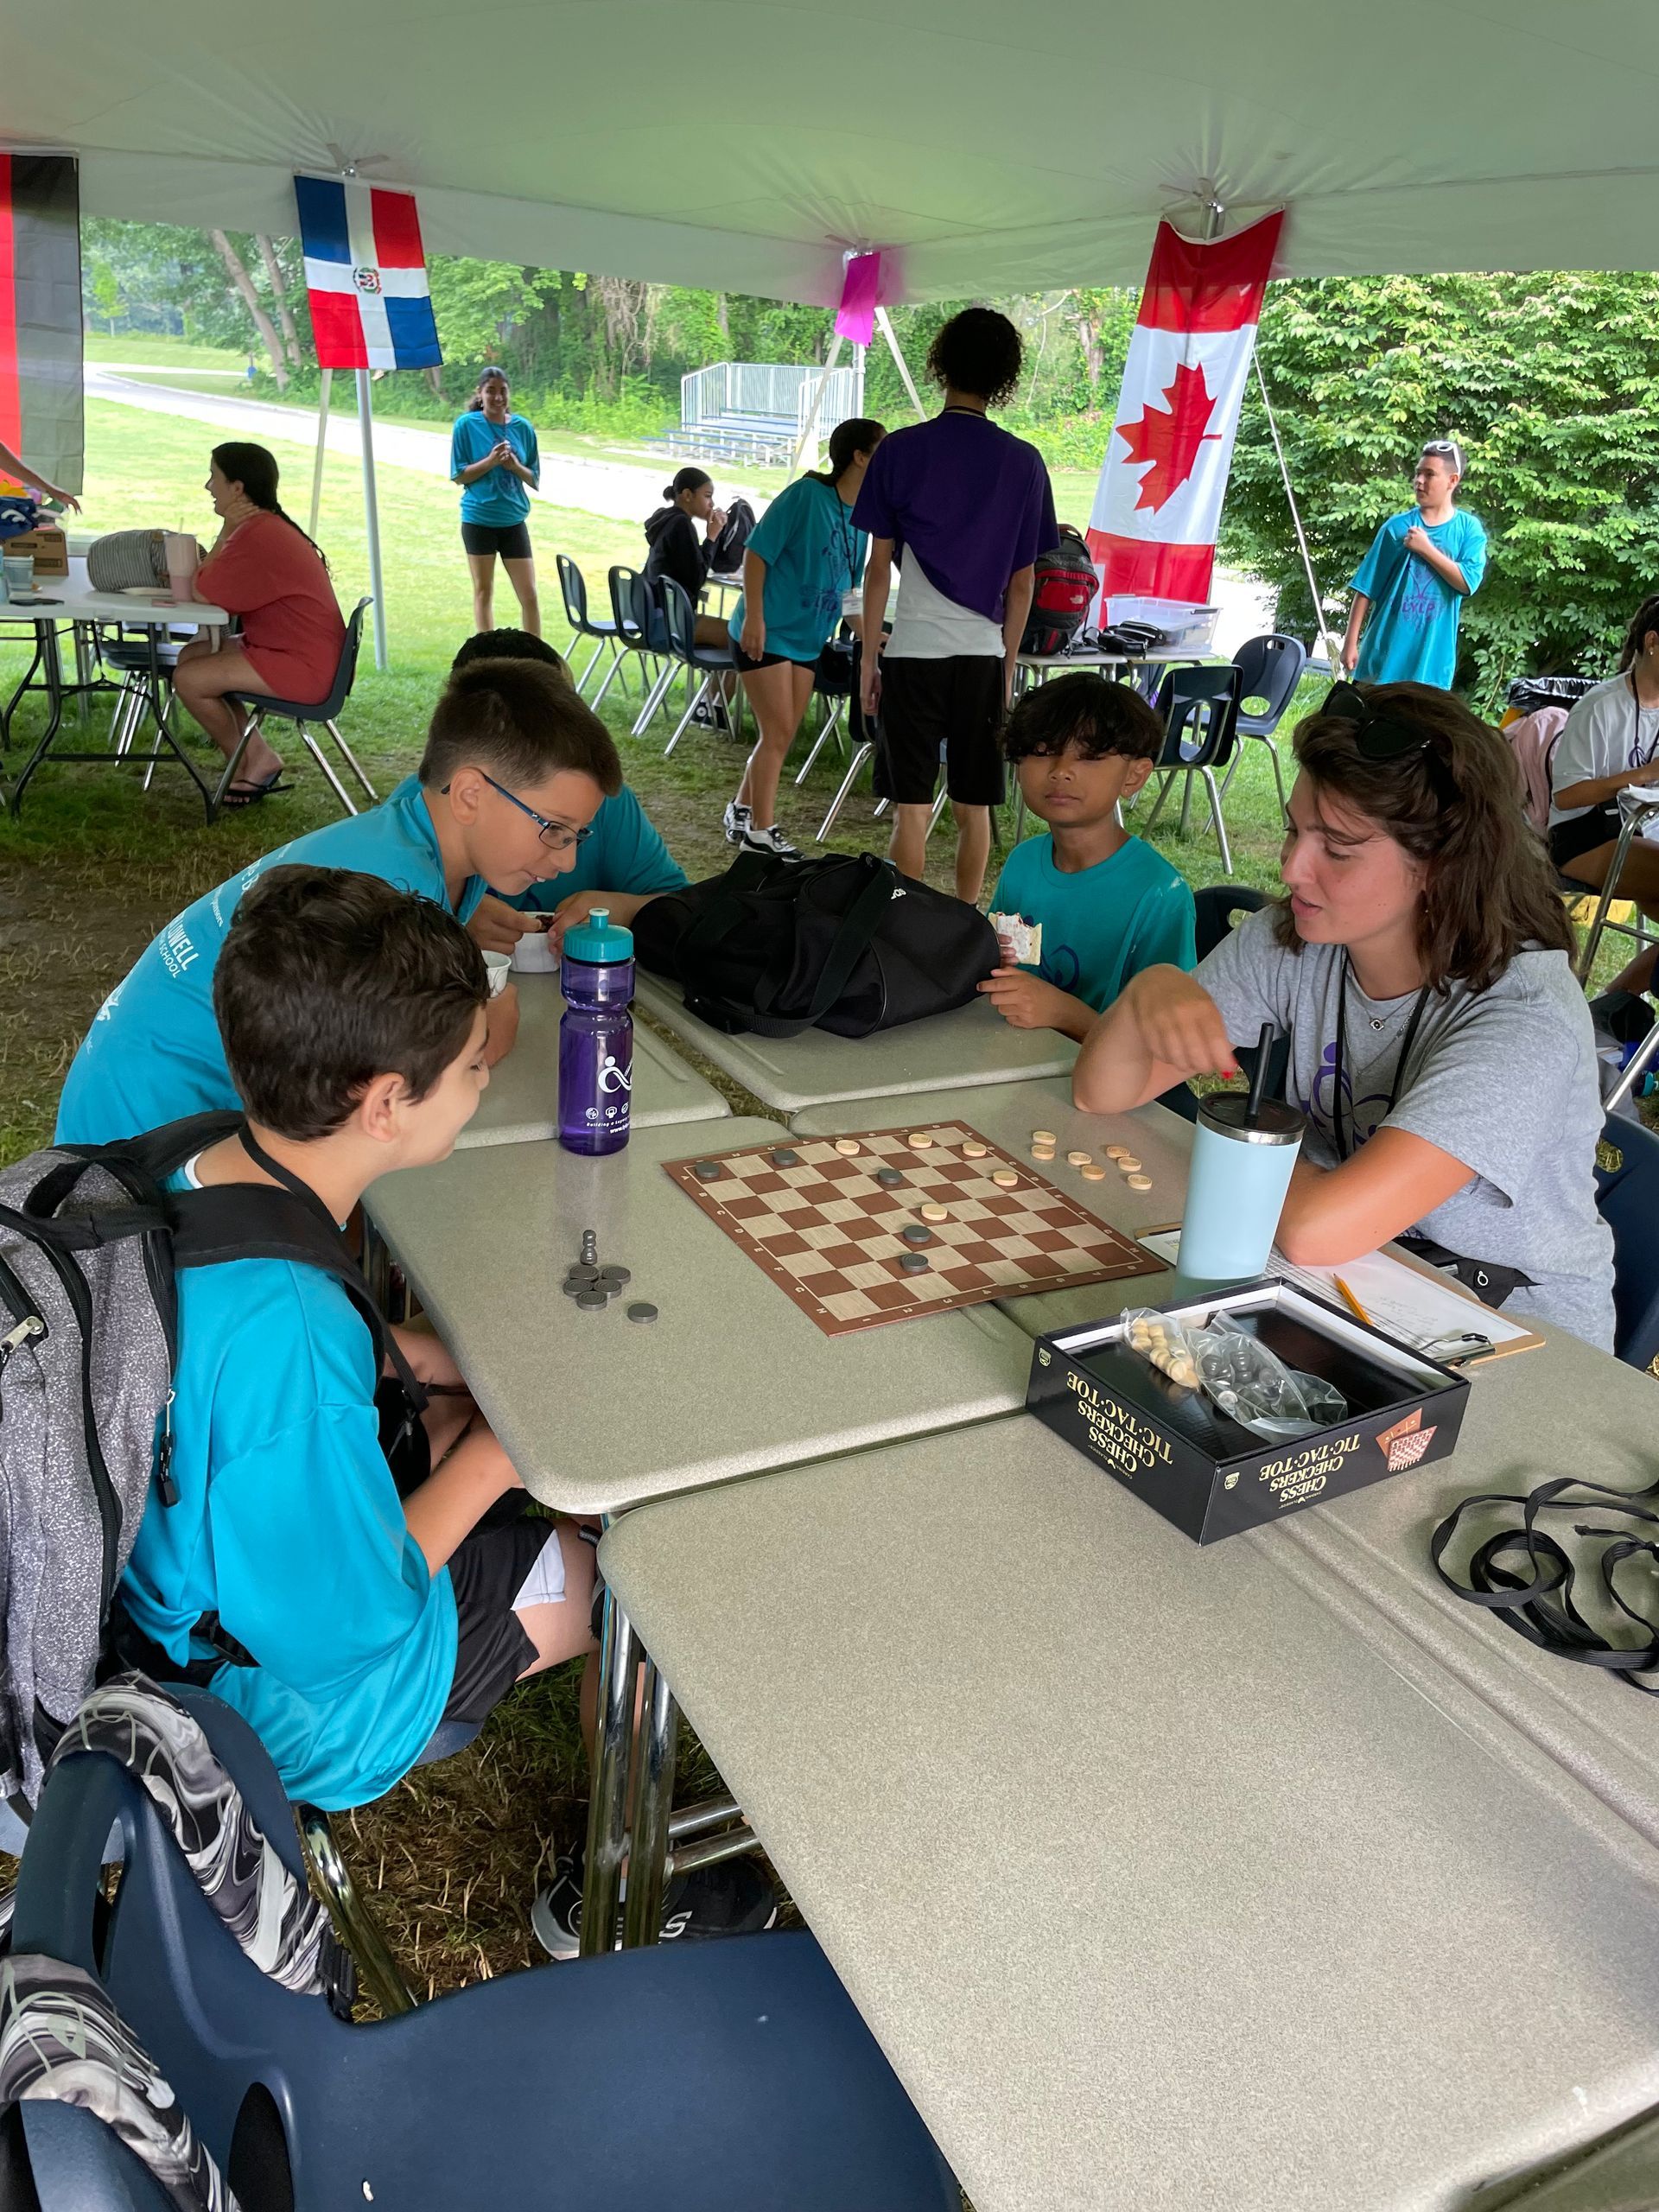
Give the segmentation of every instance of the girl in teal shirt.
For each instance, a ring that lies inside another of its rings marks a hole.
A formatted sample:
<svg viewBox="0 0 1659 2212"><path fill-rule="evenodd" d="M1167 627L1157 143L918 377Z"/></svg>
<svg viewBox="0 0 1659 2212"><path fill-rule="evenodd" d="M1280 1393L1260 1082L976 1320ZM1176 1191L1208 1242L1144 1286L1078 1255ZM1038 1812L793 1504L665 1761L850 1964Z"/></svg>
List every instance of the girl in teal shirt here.
<svg viewBox="0 0 1659 2212"><path fill-rule="evenodd" d="M518 602L523 628L539 638L541 624L529 524L529 489L539 486L539 450L534 425L512 410L509 382L501 368L488 365L480 373L474 396L452 429L451 477L462 489L460 524L472 580L474 629L482 632L493 628L494 566L499 556Z"/></svg>
<svg viewBox="0 0 1659 2212"><path fill-rule="evenodd" d="M830 437L828 470L797 480L774 501L747 543L743 591L729 622L734 658L760 734L723 821L727 840L749 849L793 855L797 850L775 827L776 798L781 768L810 699L818 656L840 624L843 595L858 588L868 539L851 524L851 514L868 461L886 431L877 421L855 418L838 424Z"/></svg>

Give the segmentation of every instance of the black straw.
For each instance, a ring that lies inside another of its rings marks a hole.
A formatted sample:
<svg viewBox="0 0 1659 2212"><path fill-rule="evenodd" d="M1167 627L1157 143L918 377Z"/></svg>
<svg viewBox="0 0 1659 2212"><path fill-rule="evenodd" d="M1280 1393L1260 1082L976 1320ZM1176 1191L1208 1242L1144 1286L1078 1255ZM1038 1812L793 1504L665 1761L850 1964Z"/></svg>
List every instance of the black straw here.
<svg viewBox="0 0 1659 2212"><path fill-rule="evenodd" d="M1266 1086L1272 1046L1278 1034L1275 1024L1270 1020L1262 1023L1257 1050L1257 1060L1249 1091L1246 1118L1248 1127L1254 1128L1258 1126Z"/></svg>

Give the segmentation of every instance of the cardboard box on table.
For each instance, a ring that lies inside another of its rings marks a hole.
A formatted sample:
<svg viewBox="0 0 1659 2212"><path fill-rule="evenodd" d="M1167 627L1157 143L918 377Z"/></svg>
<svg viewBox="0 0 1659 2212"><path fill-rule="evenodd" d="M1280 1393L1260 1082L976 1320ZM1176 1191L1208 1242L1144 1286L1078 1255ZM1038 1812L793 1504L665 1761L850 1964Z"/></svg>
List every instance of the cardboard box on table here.
<svg viewBox="0 0 1659 2212"><path fill-rule="evenodd" d="M47 525L0 541L0 552L7 556L28 556L34 558L35 578L67 579L70 571L67 538L60 528Z"/></svg>

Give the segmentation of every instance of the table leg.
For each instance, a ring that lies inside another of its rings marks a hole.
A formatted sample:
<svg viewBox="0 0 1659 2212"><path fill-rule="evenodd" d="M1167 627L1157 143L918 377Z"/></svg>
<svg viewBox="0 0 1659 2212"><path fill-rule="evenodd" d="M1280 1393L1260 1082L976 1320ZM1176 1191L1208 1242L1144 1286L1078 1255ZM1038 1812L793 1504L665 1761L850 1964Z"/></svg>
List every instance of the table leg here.
<svg viewBox="0 0 1659 2212"><path fill-rule="evenodd" d="M603 1955L613 1949L623 1861L626 1852L630 1751L634 1732L634 1687L639 1650L630 1622L607 1588L604 1596L601 1649L600 1713L590 1798L580 1948L582 1957Z"/></svg>
<svg viewBox="0 0 1659 2212"><path fill-rule="evenodd" d="M647 1655L645 1668L639 1753L629 1863L624 1941L626 1949L655 1943L658 1941L677 1736L677 1708L664 1677Z"/></svg>
<svg viewBox="0 0 1659 2212"><path fill-rule="evenodd" d="M16 780L8 803L14 818L19 815L26 786L50 748L62 721L63 696L54 625L50 620L35 625L36 648L28 673L13 695L5 715L5 734L9 741L10 719L25 690L47 690L52 705L46 728ZM33 680L36 669L44 671L45 683L35 685Z"/></svg>

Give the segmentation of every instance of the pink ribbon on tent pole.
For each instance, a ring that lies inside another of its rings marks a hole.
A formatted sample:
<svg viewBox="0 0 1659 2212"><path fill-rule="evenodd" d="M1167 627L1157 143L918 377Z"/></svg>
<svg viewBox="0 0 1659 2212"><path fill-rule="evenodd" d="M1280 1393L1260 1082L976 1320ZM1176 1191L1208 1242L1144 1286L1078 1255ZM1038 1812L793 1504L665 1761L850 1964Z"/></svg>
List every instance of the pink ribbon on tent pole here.
<svg viewBox="0 0 1659 2212"><path fill-rule="evenodd" d="M881 253L877 251L854 256L846 264L840 302L835 323L836 334L861 346L868 346L873 340L874 315L881 272Z"/></svg>

